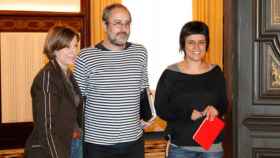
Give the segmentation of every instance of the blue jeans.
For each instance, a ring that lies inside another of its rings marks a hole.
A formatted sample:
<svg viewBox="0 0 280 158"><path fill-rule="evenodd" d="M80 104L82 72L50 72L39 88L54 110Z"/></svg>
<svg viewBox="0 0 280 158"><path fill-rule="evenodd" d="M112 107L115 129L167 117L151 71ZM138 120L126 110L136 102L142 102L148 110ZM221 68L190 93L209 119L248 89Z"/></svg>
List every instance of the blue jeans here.
<svg viewBox="0 0 280 158"><path fill-rule="evenodd" d="M72 139L71 150L71 158L83 158L82 147L82 141L79 139Z"/></svg>
<svg viewBox="0 0 280 158"><path fill-rule="evenodd" d="M223 156L223 152L198 152L185 149L181 147L170 145L170 149L169 153L168 158L222 158Z"/></svg>

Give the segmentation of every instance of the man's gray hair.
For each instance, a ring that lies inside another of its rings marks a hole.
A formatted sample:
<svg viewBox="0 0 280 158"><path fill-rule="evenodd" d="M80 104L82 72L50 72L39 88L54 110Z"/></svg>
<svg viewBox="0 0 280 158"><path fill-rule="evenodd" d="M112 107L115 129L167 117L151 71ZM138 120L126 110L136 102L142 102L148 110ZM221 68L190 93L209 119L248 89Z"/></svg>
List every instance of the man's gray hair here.
<svg viewBox="0 0 280 158"><path fill-rule="evenodd" d="M111 15L111 11L114 9L119 8L123 9L127 11L130 17L130 21L131 19L131 15L128 9L123 5L119 3L115 3L110 5L109 5L105 7L103 11L102 19L107 25L108 21L108 20Z"/></svg>

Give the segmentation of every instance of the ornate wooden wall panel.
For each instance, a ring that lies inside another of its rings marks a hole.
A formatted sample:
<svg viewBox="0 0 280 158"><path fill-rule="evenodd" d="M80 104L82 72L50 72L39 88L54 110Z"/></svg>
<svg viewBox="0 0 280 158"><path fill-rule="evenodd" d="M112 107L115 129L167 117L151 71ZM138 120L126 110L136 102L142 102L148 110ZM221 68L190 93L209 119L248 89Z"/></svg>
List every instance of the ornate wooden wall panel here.
<svg viewBox="0 0 280 158"><path fill-rule="evenodd" d="M255 25L255 42L255 47L254 80L255 84L254 97L254 104L280 104L280 51L280 22L278 21L280 13L280 0L270 0L266 1L262 0L256 0L256 14ZM278 8L276 7L278 3Z"/></svg>
<svg viewBox="0 0 280 158"><path fill-rule="evenodd" d="M70 26L78 30L81 34L81 47L83 47L87 45L90 45L90 40L88 24L84 18L84 15L80 13L76 14L72 14L70 13L64 14L46 13L38 12L40 13L28 12L12 12L14 11L6 12L1 12L0 10L0 32L47 32L49 28L56 24L65 24Z"/></svg>

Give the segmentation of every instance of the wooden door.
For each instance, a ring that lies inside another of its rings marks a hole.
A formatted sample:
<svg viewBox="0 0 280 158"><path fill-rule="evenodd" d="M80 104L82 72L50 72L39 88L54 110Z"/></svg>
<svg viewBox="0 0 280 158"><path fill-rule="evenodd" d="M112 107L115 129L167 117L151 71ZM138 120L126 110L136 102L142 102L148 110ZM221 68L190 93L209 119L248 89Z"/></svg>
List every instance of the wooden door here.
<svg viewBox="0 0 280 158"><path fill-rule="evenodd" d="M233 158L280 158L280 66L280 0L231 0L227 2L226 15L230 15L225 20L225 29L226 33L225 42L225 59L227 75L231 82L231 95L233 111L232 121L233 125L232 129L233 133Z"/></svg>

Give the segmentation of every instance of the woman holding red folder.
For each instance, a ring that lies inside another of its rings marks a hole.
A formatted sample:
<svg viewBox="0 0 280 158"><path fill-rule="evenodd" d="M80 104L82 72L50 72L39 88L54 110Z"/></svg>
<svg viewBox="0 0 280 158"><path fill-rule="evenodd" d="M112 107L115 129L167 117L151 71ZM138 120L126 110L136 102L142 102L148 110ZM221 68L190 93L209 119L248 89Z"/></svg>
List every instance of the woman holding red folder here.
<svg viewBox="0 0 280 158"><path fill-rule="evenodd" d="M184 60L169 66L162 74L158 83L156 91L155 104L158 116L167 122L167 126L166 131L171 141L171 144L168 158L223 158L223 152L222 144L223 136L223 132L221 132L214 142L209 150L204 149L192 139L193 135L201 123L205 118L211 121L216 117L222 117L226 111L227 107L227 99L224 75L221 69L218 65L207 63L204 58L209 46L209 31L208 27L205 23L198 21L192 21L185 24L182 29L180 35L180 49L184 54Z"/></svg>

